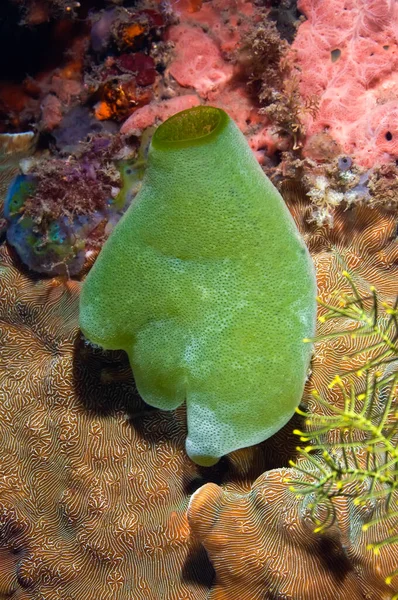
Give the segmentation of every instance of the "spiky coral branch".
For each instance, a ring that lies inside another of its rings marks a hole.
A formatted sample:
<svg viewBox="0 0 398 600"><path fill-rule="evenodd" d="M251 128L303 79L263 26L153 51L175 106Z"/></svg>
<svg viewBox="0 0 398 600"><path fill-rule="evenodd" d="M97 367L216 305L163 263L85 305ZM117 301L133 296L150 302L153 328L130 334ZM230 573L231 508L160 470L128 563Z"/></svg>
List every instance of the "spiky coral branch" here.
<svg viewBox="0 0 398 600"><path fill-rule="evenodd" d="M339 294L338 305L330 305L317 298L318 304L326 309L326 313L318 318L321 323L338 318L350 319L359 325L353 330L341 330L312 339L305 339L306 342L316 342L348 335L352 338L376 336L377 341L371 345L354 353L350 354L350 359L364 354L364 363L361 369L356 369L352 371L359 375L375 367L384 365L390 362L398 361L398 295L393 306L378 301L377 293L374 287L370 287L370 293L366 297L361 296L351 276L346 270L342 272L350 285L352 294ZM375 356L368 358L370 354L377 352ZM365 307L370 301L371 305L369 309ZM349 371L343 373L347 375Z"/></svg>
<svg viewBox="0 0 398 600"><path fill-rule="evenodd" d="M354 353L350 357L363 356L363 366L336 376L330 384L329 389L339 387L344 403L343 408L337 407L316 391L312 394L326 414L307 413L297 408L298 413L306 418L307 431L295 430L301 441L310 444L299 448L300 454L308 460L304 468L292 461L290 465L302 472L303 478L290 481L292 491L301 495L311 495L313 499L310 505L311 515L316 525L315 531L323 532L335 522L336 516L333 499L339 496L351 497L355 505L364 505L371 500L375 512L377 504L379 515L363 525L363 531L381 524L396 525L387 527L388 535L374 543L368 545L377 555L384 546L398 543L396 523L398 516L398 419L397 404L398 382L398 298L392 306L379 302L376 291L373 287L366 297L361 296L350 274L343 272L351 287L351 293L339 295L337 305L330 305L318 299L319 304L327 310L318 320L325 322L331 319L341 318L352 320L354 328L329 334L309 341L318 341L348 335L352 338L372 336L375 340L371 345ZM398 572L398 567L387 577L386 581L389 585ZM334 442L328 441L328 436L333 432Z"/></svg>

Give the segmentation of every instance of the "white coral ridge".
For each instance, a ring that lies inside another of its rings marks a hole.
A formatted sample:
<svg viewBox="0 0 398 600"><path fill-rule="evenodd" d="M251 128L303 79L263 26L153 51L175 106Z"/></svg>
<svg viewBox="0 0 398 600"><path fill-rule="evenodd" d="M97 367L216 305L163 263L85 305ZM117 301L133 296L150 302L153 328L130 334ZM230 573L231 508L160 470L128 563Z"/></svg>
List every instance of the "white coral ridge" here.
<svg viewBox="0 0 398 600"><path fill-rule="evenodd" d="M306 194L319 206L327 205L332 206L336 206L340 204L344 198L344 193L338 192L330 187L328 179L324 176L316 176L314 183L314 187Z"/></svg>

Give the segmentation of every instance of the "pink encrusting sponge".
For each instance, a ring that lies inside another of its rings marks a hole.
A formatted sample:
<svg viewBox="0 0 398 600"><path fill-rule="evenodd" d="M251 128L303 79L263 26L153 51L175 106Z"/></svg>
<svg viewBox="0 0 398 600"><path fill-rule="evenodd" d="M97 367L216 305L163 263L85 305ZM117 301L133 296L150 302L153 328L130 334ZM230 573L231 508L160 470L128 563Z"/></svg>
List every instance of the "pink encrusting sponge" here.
<svg viewBox="0 0 398 600"><path fill-rule="evenodd" d="M314 134L326 131L340 146L342 152L350 155L358 165L368 168L375 165L395 161L398 155L398 5L394 0L299 0L298 7L308 19L299 26L292 49L299 72L301 94L305 97L317 96L320 102L318 111L315 116L307 115L306 120L309 141Z"/></svg>

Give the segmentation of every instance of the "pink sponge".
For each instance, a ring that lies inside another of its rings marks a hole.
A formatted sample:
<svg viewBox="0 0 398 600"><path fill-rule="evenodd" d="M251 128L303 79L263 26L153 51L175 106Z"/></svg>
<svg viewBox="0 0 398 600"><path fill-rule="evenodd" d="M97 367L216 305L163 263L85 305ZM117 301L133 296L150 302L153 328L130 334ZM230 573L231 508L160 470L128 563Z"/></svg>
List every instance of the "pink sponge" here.
<svg viewBox="0 0 398 600"><path fill-rule="evenodd" d="M224 87L227 82L233 77L233 65L224 60L216 43L200 28L187 25L179 25L171 28L169 34L170 40L174 42L176 57L170 66L169 71L181 86L194 88L202 98L207 98L209 93Z"/></svg>
<svg viewBox="0 0 398 600"><path fill-rule="evenodd" d="M398 127L397 115L398 77L396 73L398 65L398 5L391 0L299 0L298 6L308 19L300 25L293 47L294 56L300 71L300 91L304 97L318 96L320 101L319 110L315 118L308 116L306 122L309 139L315 134L325 131L339 144L343 152L351 155L358 164L367 167L391 161L398 157Z"/></svg>
<svg viewBox="0 0 398 600"><path fill-rule="evenodd" d="M180 96L158 102L152 102L138 109L125 121L120 130L122 134L135 135L139 136L147 128L155 124L158 120L163 121L178 112L184 110L191 108L200 104L199 98L196 95L191 94Z"/></svg>

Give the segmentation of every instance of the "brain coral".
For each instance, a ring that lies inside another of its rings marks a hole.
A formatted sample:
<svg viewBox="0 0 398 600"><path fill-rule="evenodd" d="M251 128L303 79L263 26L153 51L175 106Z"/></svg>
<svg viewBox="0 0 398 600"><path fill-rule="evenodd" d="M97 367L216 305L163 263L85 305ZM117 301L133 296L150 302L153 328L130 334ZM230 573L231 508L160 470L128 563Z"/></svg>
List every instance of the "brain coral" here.
<svg viewBox="0 0 398 600"><path fill-rule="evenodd" d="M230 480L243 491L263 471L280 462L289 447L283 430L268 445L268 453L262 450L268 443L232 454L230 460L210 470L198 468L187 458L184 447L186 414L183 408L173 412L156 411L143 403L135 393L127 359L119 353L105 353L87 348L79 337L78 308L80 285L77 281L42 280L24 274L6 244L0 246L0 405L0 597L24 600L153 600L206 600L214 572L199 541L192 537L185 514L190 495L202 482Z"/></svg>
<svg viewBox="0 0 398 600"><path fill-rule="evenodd" d="M148 409L133 393L132 382L126 374L127 364L119 355L94 357L79 339L77 318L79 283L70 282L67 287L53 280L41 281L25 276L12 262L4 244L0 256L0 370L1 394L0 445L0 538L1 544L0 597L28 600L103 600L163 598L169 600L205 600L212 576L212 570L203 552L190 534L185 514L189 491L201 474L186 456L183 445L185 434L185 415L180 411L166 414Z"/></svg>
<svg viewBox="0 0 398 600"><path fill-rule="evenodd" d="M380 524L377 531L362 532L361 527L367 519L376 517L383 506L356 507L351 500L340 498L336 501L337 524L321 536L313 533L314 525L309 516L309 497L298 499L290 490L286 479L301 479L303 475L291 469L274 469L260 476L245 494L238 488L223 489L213 484L204 485L192 497L188 511L189 521L194 533L202 540L216 572L216 579L209 596L211 600L241 599L316 600L349 599L389 600L393 598L392 587L385 584L384 579L398 564L398 550L396 545L384 548L378 558L366 548L368 543L387 536L386 525ZM335 291L348 289L341 270L347 269L355 273L355 281L360 292L368 293L370 280L379 289L381 298L393 302L397 293L398 245L396 237L396 215L393 210L356 207L346 211L335 209L335 229L320 229L306 223L305 216L311 208L296 186L285 189L284 194L312 253L316 265L319 292L324 301L330 302ZM335 374L343 368L350 368L357 363L344 358L348 352L367 346L368 341L340 338L319 343L312 364L312 373L305 390L304 401L314 412L319 412L319 407L312 398L311 391L316 389L337 405L342 400L337 391L328 389L328 385ZM319 327L320 335L343 327L342 322L330 321ZM311 467L300 459L297 464L303 469ZM358 460L364 460L359 452Z"/></svg>
<svg viewBox="0 0 398 600"><path fill-rule="evenodd" d="M334 225L332 229L327 226L320 228L305 220L312 210L302 189L295 186L282 192L308 245L316 267L318 290L320 296L324 302L333 304L336 292L350 292L350 287L342 272L346 270L353 274L355 283L362 294L367 296L370 284L376 287L380 300L393 304L397 293L398 259L398 245L396 233L396 210L387 207L353 206L345 210L340 207L334 209ZM316 350L312 363L312 373L306 389L308 393L306 397L312 410L320 410L313 403L310 391L315 389L337 402L342 401L337 390L329 390L328 386L335 374L341 371L359 367L363 359L360 355L355 359L349 358L349 354L369 344L369 340L359 338L355 340L347 336L338 339L325 340L316 345ZM332 320L318 324L318 334L322 336L336 330L343 330L350 326L347 322ZM320 307L319 316L324 313L324 309Z"/></svg>
<svg viewBox="0 0 398 600"><path fill-rule="evenodd" d="M292 469L275 469L260 476L247 494L223 490L217 485L210 483L199 489L192 497L188 511L189 522L194 532L202 541L216 571L216 579L208 600L294 600L363 600L392 600L392 590L382 581L392 563L386 551L379 559L366 550L367 536L361 532L361 524L366 512L353 506L352 501L338 503L338 514L340 529L335 526L323 535L315 534L313 522L309 517L308 498L297 500L284 479L297 475Z"/></svg>
<svg viewBox="0 0 398 600"><path fill-rule="evenodd" d="M42 281L23 274L4 244L0 250L0 332L3 343L0 348L1 407L0 432L0 595L23 600L132 600L160 598L164 600L201 600L239 597L244 600L266 597L279 587L269 598L298 598L308 560L320 583L336 581L336 569L348 578L342 589L352 591L367 590L371 600L390 597L375 569L372 554L364 554L362 541L356 555L351 546L349 558L343 557L337 531L323 545L312 536L309 523L300 521L305 508L288 495L287 487L281 480L285 472L278 470L263 474L250 492L253 481L270 468L286 466L297 442L291 434L295 422L261 445L235 452L210 470L197 468L186 456L182 445L186 434L184 411L164 412L150 409L134 395L127 362L119 353L105 353L86 347L79 338L77 323L79 283L68 282L67 288L57 280ZM320 291L325 299L340 285L341 255L350 267L358 267L361 278L368 272L386 299L396 288L398 262L394 214L380 209L355 209L337 212L334 231L316 229L304 223L308 204L285 191L284 195L291 197L291 208L318 265ZM329 346L319 350L311 381L318 387L326 386L345 350ZM219 483L221 487L203 487L191 504L192 533L185 514L191 492L207 480ZM281 591L278 576L286 567L279 564L281 555L293 574L288 591ZM203 539L218 576L212 587L213 571L198 540ZM351 525L349 506L341 506L341 517L348 531ZM256 544L256 556L251 557L248 539ZM316 588L307 600L321 600ZM199 510L212 519L200 523ZM250 569L238 570L248 559Z"/></svg>

